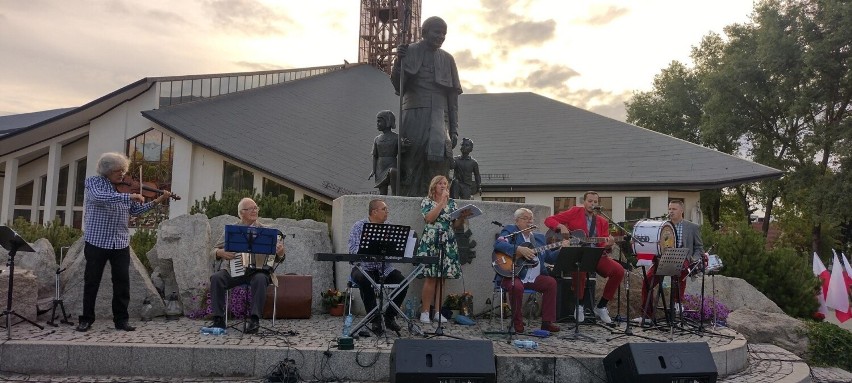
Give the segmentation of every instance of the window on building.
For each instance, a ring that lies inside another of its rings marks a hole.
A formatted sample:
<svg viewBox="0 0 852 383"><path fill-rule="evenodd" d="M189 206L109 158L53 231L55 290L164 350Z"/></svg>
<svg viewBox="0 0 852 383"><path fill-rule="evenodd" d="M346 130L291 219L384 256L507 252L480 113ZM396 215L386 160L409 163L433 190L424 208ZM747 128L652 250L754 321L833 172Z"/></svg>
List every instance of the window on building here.
<svg viewBox="0 0 852 383"><path fill-rule="evenodd" d="M650 217L650 205L651 197L625 197L625 220L629 221L632 220L638 220L648 218Z"/></svg>
<svg viewBox="0 0 852 383"><path fill-rule="evenodd" d="M31 205L34 190L34 182L31 181L23 185L16 188L15 199L15 205ZM29 219L29 215L25 218Z"/></svg>
<svg viewBox="0 0 852 383"><path fill-rule="evenodd" d="M60 169L58 182L57 193L56 206L65 206L68 194L68 182L69 166L66 165Z"/></svg>
<svg viewBox="0 0 852 383"><path fill-rule="evenodd" d="M39 206L42 207L45 205L46 198L46 191L47 177L48 176L44 175L39 178L41 179L40 186L41 184L39 195Z"/></svg>
<svg viewBox="0 0 852 383"><path fill-rule="evenodd" d="M131 161L129 169L129 173L133 178L138 178L141 170L143 181L148 182L155 182L158 189L170 189L172 178L172 169L174 142L173 137L153 129L149 130L127 140L127 154Z"/></svg>
<svg viewBox="0 0 852 383"><path fill-rule="evenodd" d="M599 197L599 205L601 208L601 212L605 214L610 217L612 217L612 197Z"/></svg>
<svg viewBox="0 0 852 383"><path fill-rule="evenodd" d="M75 163L76 168L75 185L74 194L74 206L83 206L84 197L85 189L85 185L86 169L87 161L86 157L85 157Z"/></svg>
<svg viewBox="0 0 852 383"><path fill-rule="evenodd" d="M268 195L270 194L275 196L282 195L282 194L287 195L289 202L293 202L295 195L295 190L269 179L264 177L262 186L264 195Z"/></svg>
<svg viewBox="0 0 852 383"><path fill-rule="evenodd" d="M554 197L553 209L554 215L567 210L576 205L576 197Z"/></svg>
<svg viewBox="0 0 852 383"><path fill-rule="evenodd" d="M525 203L525 197L482 197L483 202L484 201L505 202L520 203Z"/></svg>
<svg viewBox="0 0 852 383"><path fill-rule="evenodd" d="M253 173L238 166L225 161L224 163L223 178L223 184L222 191L230 189L241 191L242 190L252 191L254 187L254 178Z"/></svg>

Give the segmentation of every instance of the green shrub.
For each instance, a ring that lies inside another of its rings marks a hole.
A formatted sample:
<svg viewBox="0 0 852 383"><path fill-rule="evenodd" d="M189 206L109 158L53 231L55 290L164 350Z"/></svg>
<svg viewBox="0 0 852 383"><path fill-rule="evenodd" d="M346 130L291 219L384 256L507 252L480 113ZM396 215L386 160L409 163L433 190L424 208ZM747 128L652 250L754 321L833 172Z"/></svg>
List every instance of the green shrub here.
<svg viewBox="0 0 852 383"><path fill-rule="evenodd" d="M703 232L705 247L716 244L714 252L722 258L724 266L720 273L727 276L744 279L778 305L787 314L796 317L809 318L817 306L815 295L817 281L812 272L809 258L789 248L778 247L770 251L765 250L765 240L761 233L753 229L745 223L730 223L722 230L713 233L706 227Z"/></svg>
<svg viewBox="0 0 852 383"><path fill-rule="evenodd" d="M154 247L156 243L157 233L155 229L144 228L140 228L130 237L130 245L141 262L149 273L153 271L146 254Z"/></svg>
<svg viewBox="0 0 852 383"><path fill-rule="evenodd" d="M270 218L288 218L296 220L311 219L320 222L329 222L329 215L323 210L320 202L311 198L307 198L300 201L291 202L286 194L272 195L274 194L259 195L254 190L250 192L246 190L240 191L229 189L224 192L221 198L217 199L215 192L209 197L204 197L200 202L196 201L190 210L191 214L203 213L210 218L226 214L238 217L237 205L242 198L249 196L256 202L260 209L258 216Z"/></svg>
<svg viewBox="0 0 852 383"><path fill-rule="evenodd" d="M809 343L808 349L806 357L808 365L815 366L829 366L838 367L848 371L852 371L852 358L848 357L852 354L852 332L841 328L834 324L827 322L822 322L806 321Z"/></svg>
<svg viewBox="0 0 852 383"><path fill-rule="evenodd" d="M81 230L72 227L64 226L60 220L55 220L51 222L46 226L35 224L21 217L17 217L13 222L12 227L18 234L28 242L31 243L41 238L45 238L50 242L54 249L55 255L58 263L62 247L69 247L79 239L83 234Z"/></svg>

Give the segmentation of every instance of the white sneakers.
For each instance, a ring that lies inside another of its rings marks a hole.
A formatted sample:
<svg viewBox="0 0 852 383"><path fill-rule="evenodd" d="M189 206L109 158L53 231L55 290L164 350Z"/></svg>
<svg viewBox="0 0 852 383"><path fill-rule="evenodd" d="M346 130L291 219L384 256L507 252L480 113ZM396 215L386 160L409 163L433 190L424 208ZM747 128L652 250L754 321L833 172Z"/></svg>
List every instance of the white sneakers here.
<svg viewBox="0 0 852 383"><path fill-rule="evenodd" d="M436 312L433 318L434 319L430 319L429 314L428 312L422 312L420 315L420 322L425 324L429 324L433 321L443 323L449 323L449 319Z"/></svg>
<svg viewBox="0 0 852 383"><path fill-rule="evenodd" d="M683 308L681 304L679 303L675 303L674 306L675 312L677 316L683 312Z"/></svg>
<svg viewBox="0 0 852 383"><path fill-rule="evenodd" d="M606 307L598 308L600 307L594 307L593 310L594 314L602 321L606 324L611 324L612 320L608 312L608 308Z"/></svg>
<svg viewBox="0 0 852 383"><path fill-rule="evenodd" d="M439 313L437 311L434 316L433 321L441 323L449 323L449 319L448 319Z"/></svg>
<svg viewBox="0 0 852 383"><path fill-rule="evenodd" d="M583 322L585 321L585 317L584 308L582 305L577 305L578 310L575 310L575 316L577 320L577 322Z"/></svg>

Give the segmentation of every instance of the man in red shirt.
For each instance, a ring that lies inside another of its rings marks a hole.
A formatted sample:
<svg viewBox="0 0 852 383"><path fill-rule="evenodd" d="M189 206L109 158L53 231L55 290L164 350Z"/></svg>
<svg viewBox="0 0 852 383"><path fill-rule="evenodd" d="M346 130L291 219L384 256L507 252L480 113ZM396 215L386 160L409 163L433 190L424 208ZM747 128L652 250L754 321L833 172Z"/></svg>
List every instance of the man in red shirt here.
<svg viewBox="0 0 852 383"><path fill-rule="evenodd" d="M597 215L595 211L599 204L599 195L593 191L587 191L583 196L583 205L574 207L545 219L544 223L550 229L563 233L568 233L575 230L582 230L587 237L600 237L602 241L597 241L596 246L610 249L615 243L614 238L609 235L609 226L606 219ZM608 300L612 300L624 276L625 272L623 266L608 256L602 256L596 267L596 272L600 275L608 278L601 298L593 311L604 323L608 324L612 323L607 307ZM574 273L573 278L579 278L579 287L575 293L581 299L585 288L586 276L585 272ZM575 313L577 320L581 322L585 319L582 304Z"/></svg>

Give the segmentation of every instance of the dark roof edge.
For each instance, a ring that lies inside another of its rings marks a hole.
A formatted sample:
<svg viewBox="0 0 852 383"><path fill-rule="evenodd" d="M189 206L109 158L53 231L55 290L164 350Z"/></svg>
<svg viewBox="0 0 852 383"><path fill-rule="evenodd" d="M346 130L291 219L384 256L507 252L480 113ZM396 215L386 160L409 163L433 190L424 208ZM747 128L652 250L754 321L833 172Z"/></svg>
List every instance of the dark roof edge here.
<svg viewBox="0 0 852 383"><path fill-rule="evenodd" d="M32 130L47 124L80 112L115 96L152 80L149 78L144 78L109 93L88 103L63 113L29 126L20 128L11 133L1 136L0 140L20 134L26 131Z"/></svg>
<svg viewBox="0 0 852 383"><path fill-rule="evenodd" d="M303 189L311 191L319 195L325 196L331 199L337 198L336 197L320 191L312 187L306 185L301 182L294 181L293 179L284 176L264 166L262 166L252 161L248 161L242 158L232 157L232 156L204 143L191 138L185 135L181 132L177 130L172 126L163 122L149 114L148 111L141 111L142 116L164 128L168 129L170 133L174 134L183 138L192 143L207 149L226 158L235 158L245 164L279 177L303 188Z"/></svg>
<svg viewBox="0 0 852 383"><path fill-rule="evenodd" d="M700 190L713 189L734 186L746 183L775 178L783 176L782 170L771 174L733 179L722 182L715 181L682 183L674 182L666 182L654 183L646 182L609 184L603 183L595 183L579 185L577 184L552 184L536 185L524 184L516 185L506 184L494 185L482 184L482 192L543 192L566 191L606 190L615 191L642 190Z"/></svg>

